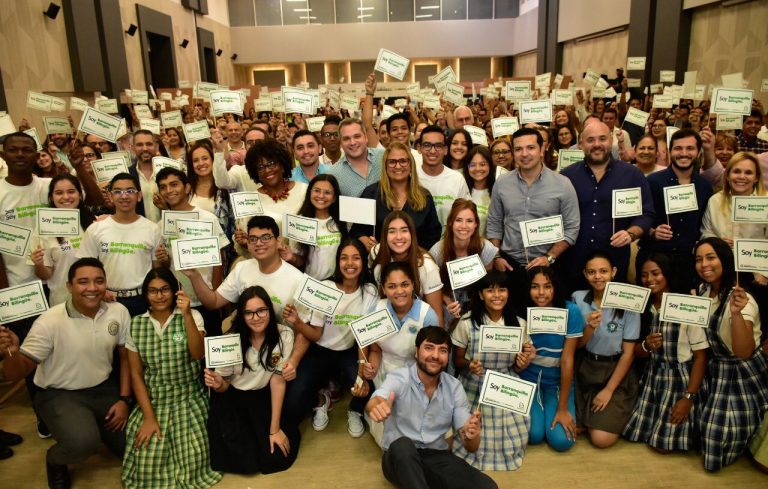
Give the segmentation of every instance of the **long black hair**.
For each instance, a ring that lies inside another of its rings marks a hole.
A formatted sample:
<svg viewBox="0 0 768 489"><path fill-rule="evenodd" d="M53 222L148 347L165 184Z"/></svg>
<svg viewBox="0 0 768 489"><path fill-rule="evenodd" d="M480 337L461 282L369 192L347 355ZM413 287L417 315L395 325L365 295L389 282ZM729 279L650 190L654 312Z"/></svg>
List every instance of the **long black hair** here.
<svg viewBox="0 0 768 489"><path fill-rule="evenodd" d="M303 204L298 213L298 215L312 218L316 218L316 209L311 201L311 195L314 185L318 182L324 181L330 183L333 189L335 201L329 206L329 213L333 222L328 224L329 231L341 233L343 239L347 237L348 233L348 229L346 225L341 224L339 216L340 209L339 200L341 193L339 185L335 176L327 174L317 174L309 183L306 192Z"/></svg>
<svg viewBox="0 0 768 489"><path fill-rule="evenodd" d="M175 309L177 297L176 295L179 289L178 281L169 268L165 267L157 267L150 270L147 274L142 285L142 297L149 303L148 291L150 282L155 279L159 279L167 283L171 290L172 297L171 302L171 310Z"/></svg>
<svg viewBox="0 0 768 489"><path fill-rule="evenodd" d="M240 335L244 368L252 370L252 366L248 364L246 357L247 352L251 345L251 330L245 322L244 313L245 307L249 300L256 297L262 300L269 310L269 318L265 333L265 337L258 353L258 363L267 371L274 372L278 366L271 363L271 353L278 344L281 357L283 353L283 346L279 331L272 301L269 295L263 287L259 286L252 286L245 289L238 300L236 307L236 315L232 322L231 333Z"/></svg>
<svg viewBox="0 0 768 489"><path fill-rule="evenodd" d="M65 180L69 181L76 189L79 195L79 199L78 208L80 212L80 225L84 231L94 222L95 218L93 214L85 204L84 199L84 193L80 181L72 175L68 173L63 173L57 175L52 178L49 187L48 195L49 207L54 208L56 207L53 201L53 196L56 184L60 181Z"/></svg>
<svg viewBox="0 0 768 489"><path fill-rule="evenodd" d="M470 149L467 156L464 161L463 171L463 175L469 189L473 189L474 185L474 181L469 172L469 165L476 154L480 154L485 159L489 166L489 173L486 179L486 187L491 195L496 179L496 166L493 161L491 153L487 147L479 145Z"/></svg>
<svg viewBox="0 0 768 489"><path fill-rule="evenodd" d="M586 260L584 263L584 270L586 270L586 264L595 259L602 259L606 260L611 268L615 268L614 262L610 255L607 251L599 250L595 250L588 255ZM615 309L615 307L612 311L612 318L623 318L625 310L623 309ZM594 293L591 284L588 292L584 299L585 301L590 302L593 300Z"/></svg>
<svg viewBox="0 0 768 489"><path fill-rule="evenodd" d="M567 296L557 273L551 267L545 266L535 266L528 270L527 274L528 282L527 304L532 307L534 304L530 292L531 285L535 277L539 274L543 275L551 282L553 289L552 307L559 308L566 308L566 304Z"/></svg>
<svg viewBox="0 0 768 489"><path fill-rule="evenodd" d="M360 254L362 261L362 270L357 282L361 288L367 284L376 285L373 273L369 267L367 261L368 253L365 247L358 238L346 237L341 240L336 252L336 264L334 272L328 279L336 283L342 283L344 279L340 269L340 260L343 249L349 246L355 247Z"/></svg>
<svg viewBox="0 0 768 489"><path fill-rule="evenodd" d="M735 284L737 274L735 270L735 262L733 253L729 245L723 239L716 237L709 237L701 240L697 243L694 249L694 255L702 245L707 244L711 246L721 262L722 272L719 285L718 297L721 305L725 303L728 296Z"/></svg>
<svg viewBox="0 0 768 489"><path fill-rule="evenodd" d="M481 297L482 290L495 287L504 288L508 288L508 281L505 273L497 270L492 270L473 285L473 291L471 301L470 317L474 328L479 329L480 325L484 324L484 317L486 313L485 303ZM519 326L516 310L509 299L504 307L502 316L504 320L504 324L508 326ZM509 290L509 295L513 294L515 291Z"/></svg>

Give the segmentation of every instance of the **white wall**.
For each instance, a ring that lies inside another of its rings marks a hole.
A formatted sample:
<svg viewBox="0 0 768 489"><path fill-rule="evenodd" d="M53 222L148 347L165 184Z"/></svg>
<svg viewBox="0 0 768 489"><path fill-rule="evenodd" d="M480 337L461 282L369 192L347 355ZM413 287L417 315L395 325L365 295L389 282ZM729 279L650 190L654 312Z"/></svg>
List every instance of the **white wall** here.
<svg viewBox="0 0 768 489"><path fill-rule="evenodd" d="M631 0L566 0L559 3L558 27L558 42L562 42L616 27L629 24Z"/></svg>
<svg viewBox="0 0 768 489"><path fill-rule="evenodd" d="M212 20L229 27L229 13L228 9L227 0L208 0L208 8L209 12L207 16Z"/></svg>
<svg viewBox="0 0 768 489"><path fill-rule="evenodd" d="M246 27L231 27L232 50L238 53L238 64L252 64L298 62L317 62L376 59L380 48L386 48L409 58L435 58L507 56L536 49L537 16L538 8L515 19L479 20L435 22L404 22L355 24Z"/></svg>

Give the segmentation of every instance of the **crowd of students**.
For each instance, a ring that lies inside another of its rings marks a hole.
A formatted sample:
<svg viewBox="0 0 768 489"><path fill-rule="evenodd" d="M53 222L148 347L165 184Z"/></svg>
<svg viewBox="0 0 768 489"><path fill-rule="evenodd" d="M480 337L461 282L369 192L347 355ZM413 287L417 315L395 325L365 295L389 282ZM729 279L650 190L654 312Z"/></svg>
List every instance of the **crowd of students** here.
<svg viewBox="0 0 768 489"><path fill-rule="evenodd" d="M28 256L2 253L0 289L44 280L50 309L43 314L0 326L0 348L6 378L26 378L41 436L55 439L46 456L49 487L71 487L68 465L82 462L104 442L121 460L124 487L209 487L228 473L270 473L289 469L300 451L300 425L308 416L317 432L328 427L331 408L349 388L348 431L356 439L368 430L383 450L383 474L397 487L496 487L481 471L514 470L523 464L527 444L547 443L556 451L567 451L582 434L597 448L610 448L620 438L647 444L658 452L699 451L706 471L718 471L748 452L759 469L768 471L768 272L737 273L732 248L736 239L768 240L768 222L732 222L733 196L767 196L768 139L763 110L756 100L740 131L717 131L707 101L681 100L674 110L653 109L653 96L631 93L625 80L616 80L617 100L593 98L578 91L573 105L554 107L552 123L528 124L510 135L493 138L491 118L518 116L513 102L485 96L465 106L430 110L415 102L377 122L376 77L367 78L360 119L326 105L322 130L310 133L301 114L250 113L209 119L211 138L186 144L181 128L166 128L161 134L139 129L113 143L93 135L50 134L38 152L35 139L22 131L4 136L0 221L32 231ZM210 226L220 248L221 265L180 271L162 216L164 210L186 212ZM487 369L535 383L535 397L529 416L477 403ZM694 294L713 299L707 327L660 321L664 293ZM243 363L232 367L203 369L204 337L224 333L240 335ZM51 237L36 233L35 208L80 209L77 236ZM348 325L367 313L388 310L398 332L361 349ZM332 315L309 309L294 299L306 273L342 294ZM609 282L633 283L651 290L643 313L601 306ZM524 328L520 353L486 353L479 348L481 325ZM526 308L553 307L569 311L565 333L527 333ZM560 215L563 234L556 242L525 247L520 223ZM475 254L480 258L487 275L469 286L452 290L446 263ZM104 152L125 151L133 162L128 170L99 185L91 166ZM369 198L376 202L375 226L340 219L341 196ZM316 245L283 238L285 214L317 220ZM693 184L697 208L680 213L666 213L665 188ZM640 210L635 216L613 218L611 208L614 190L640 189ZM258 192L264 214L237 219L232 212L231 192ZM0 458L10 457L19 436L0 430ZM630 107L650 112L645 128L622 121ZM558 163L560 150L581 149L584 159L567 167ZM205 103L184 107L185 122L207 119ZM465 125L487 129L489 141L477 144ZM179 167L154 168L156 155L178 160Z"/></svg>

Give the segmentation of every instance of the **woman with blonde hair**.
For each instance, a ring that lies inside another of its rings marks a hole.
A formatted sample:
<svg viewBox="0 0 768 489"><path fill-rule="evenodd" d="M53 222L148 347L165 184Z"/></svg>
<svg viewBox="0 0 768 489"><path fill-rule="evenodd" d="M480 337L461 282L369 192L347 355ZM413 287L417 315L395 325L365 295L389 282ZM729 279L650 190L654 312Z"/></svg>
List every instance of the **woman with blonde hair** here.
<svg viewBox="0 0 768 489"><path fill-rule="evenodd" d="M402 143L393 140L384 152L382 160L383 170L380 181L367 187L360 197L376 200L376 228L368 225L354 224L351 230L351 236L359 238L370 252L376 242L374 231L381 232L384 220L391 211L403 211L412 218L419 236L419 243L428 249L440 239L442 229L432 197L428 190L420 186L414 159L408 147Z"/></svg>

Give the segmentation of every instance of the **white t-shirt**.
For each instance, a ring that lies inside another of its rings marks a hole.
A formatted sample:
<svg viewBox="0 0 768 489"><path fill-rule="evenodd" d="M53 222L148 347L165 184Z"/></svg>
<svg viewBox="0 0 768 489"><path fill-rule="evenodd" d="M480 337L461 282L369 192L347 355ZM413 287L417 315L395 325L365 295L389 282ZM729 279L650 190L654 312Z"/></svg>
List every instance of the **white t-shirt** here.
<svg viewBox="0 0 768 489"><path fill-rule="evenodd" d="M487 239L483 239L482 242L483 246L479 254L479 256L484 265L487 266L492 262L499 250ZM442 253L443 247L443 240L441 240L432 247L429 252L433 258L438 267L442 267L444 264Z"/></svg>
<svg viewBox="0 0 768 489"><path fill-rule="evenodd" d="M269 371L263 368L259 362L257 350L252 346L246 351L245 360L251 369L246 369L242 366L230 366L217 368L218 372L225 378L230 381L232 386L240 390L258 390L267 386L272 375L275 374L280 375L280 371L292 353L294 342L294 334L292 330L282 324L278 324L278 329L280 333L280 341L273 349L267 364L275 367L276 371Z"/></svg>
<svg viewBox="0 0 768 489"><path fill-rule="evenodd" d="M341 232L329 230L328 226L332 221L331 217L325 219L319 220L317 239L317 245L303 245L292 240L290 242L290 246L293 252L300 255L305 256L305 273L318 280L323 280L329 277L334 273L336 264L336 253L341 240ZM334 224L332 229L338 229L338 225Z"/></svg>
<svg viewBox="0 0 768 489"><path fill-rule="evenodd" d="M181 272L176 270L173 264L173 257L170 242L177 238L164 238L165 244L171 258L171 269L190 299L192 306L196 307L201 305L201 304L188 277ZM226 248L230 242L223 230L217 217L213 214L201 208L194 208L189 212L198 212L198 221L212 223L214 234L218 239L220 249ZM212 288L212 280L214 267L197 268L200 273L204 281L209 288Z"/></svg>
<svg viewBox="0 0 768 489"><path fill-rule="evenodd" d="M189 203L195 207L202 209L210 213L214 213L215 209L215 199L212 197L202 197L195 194L191 194L189 199Z"/></svg>
<svg viewBox="0 0 768 489"><path fill-rule="evenodd" d="M80 248L79 257L96 257L104 264L109 290L124 290L140 288L147 274L151 270L156 248L161 244L162 238L158 225L144 217L140 216L133 222L129 224L120 224L111 216L103 220L95 222L87 229Z"/></svg>
<svg viewBox="0 0 768 489"><path fill-rule="evenodd" d="M36 249L38 244L43 246L44 252L43 262L45 266L53 268L53 275L46 281L50 291L49 302L51 306L65 302L71 297L66 286L69 269L74 262L79 258L79 252L85 233L80 227L80 235L62 237L61 242L55 237L34 235L31 241L30 250ZM32 263L31 258L27 262Z"/></svg>
<svg viewBox="0 0 768 489"><path fill-rule="evenodd" d="M443 286L442 281L440 277L439 268L429 253L424 252L423 262L418 270L420 285L420 291L418 291L418 295L423 298L427 295L435 291L441 290ZM381 266L377 265L374 269L374 277L378 284L381 282ZM372 248L370 256L370 263L372 264L378 253L379 243Z"/></svg>
<svg viewBox="0 0 768 489"><path fill-rule="evenodd" d="M220 295L229 302L236 303L244 290L251 286L262 286L270 296L274 306L276 317L281 320L284 306L288 303L292 302L297 288L303 279L303 273L288 263L281 260L281 266L273 273L265 274L260 271L257 259L248 259L237 264L216 291Z"/></svg>
<svg viewBox="0 0 768 489"><path fill-rule="evenodd" d="M308 318L304 321L313 326L323 328L322 337L316 342L319 346L336 351L343 351L352 347L355 343L354 335L349 327L349 323L367 314L377 302L379 298L376 287L371 284L367 284L350 293L344 293L334 315L330 316L313 310L309 311ZM324 284L339 290L334 281L324 280Z"/></svg>
<svg viewBox="0 0 768 489"><path fill-rule="evenodd" d="M488 189L473 189L471 191L471 200L476 204L479 220L479 232L481 236L486 237L486 231L488 214L491 201L491 196Z"/></svg>
<svg viewBox="0 0 768 489"><path fill-rule="evenodd" d="M255 182L249 175L245 165L234 165L228 169L223 153L216 152L214 156L214 162L212 171L215 183L218 188L227 189L236 192L253 192L257 191L261 184Z"/></svg>
<svg viewBox="0 0 768 489"><path fill-rule="evenodd" d="M440 174L436 176L431 176L426 174L419 164L417 171L420 185L427 189L431 193L437 212L440 223L445 226L449 214L454 201L459 198L470 199L470 193L463 175L459 172L446 167L442 165L442 170Z"/></svg>
<svg viewBox="0 0 768 489"><path fill-rule="evenodd" d="M163 324L161 323L150 315L149 311L144 313L139 317L148 317L158 337L162 337L165 331L173 319L177 315L183 315L180 309L176 308L173 312ZM198 331L205 332L203 316L196 310L192 309L190 311L196 327ZM138 352L137 346L136 347L129 328L126 333L125 344L126 348L134 352Z"/></svg>
<svg viewBox="0 0 768 489"><path fill-rule="evenodd" d="M116 302L102 302L101 307L94 319L82 315L69 303L56 305L38 317L21 347L21 352L38 363L34 379L35 384L42 388L53 388L71 390L86 389L100 384L106 380L112 371L113 354L116 346L125 344L125 339L131 323L131 319L127 309L121 304Z"/></svg>
<svg viewBox="0 0 768 489"><path fill-rule="evenodd" d="M36 209L48 207L48 193L50 178L39 178L33 175L31 184L24 186L11 185L4 179L0 180L0 221L34 231L36 227ZM26 257L20 257L8 254L2 254L6 269L8 281L10 286L20 285L37 279L34 273L34 267L29 264ZM28 253L34 250L30 248Z"/></svg>

